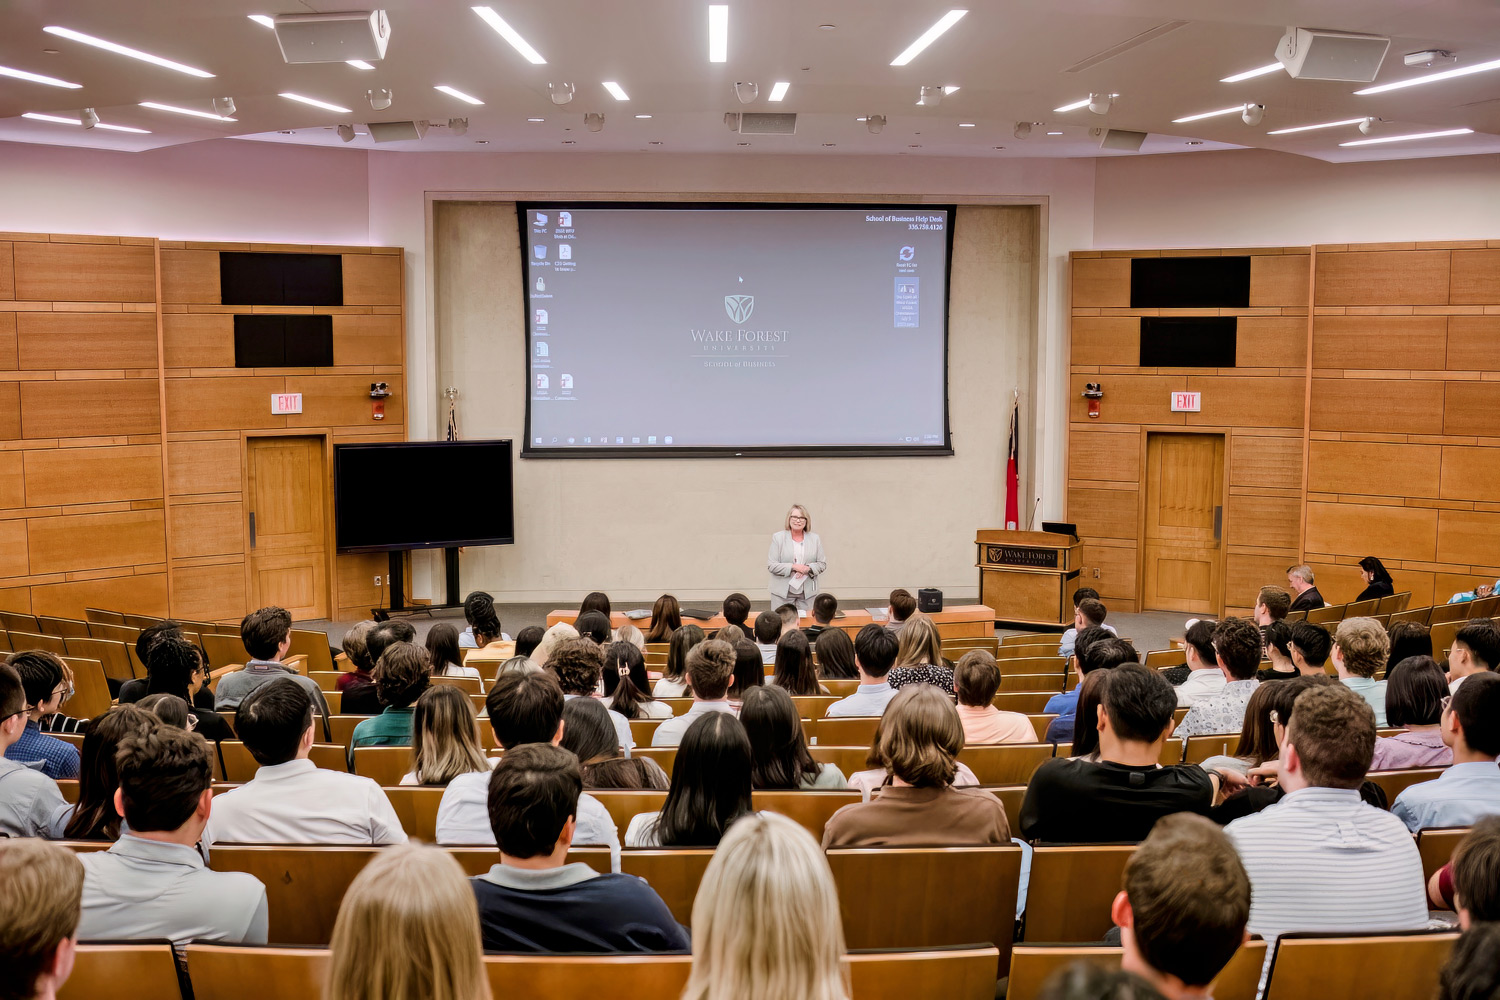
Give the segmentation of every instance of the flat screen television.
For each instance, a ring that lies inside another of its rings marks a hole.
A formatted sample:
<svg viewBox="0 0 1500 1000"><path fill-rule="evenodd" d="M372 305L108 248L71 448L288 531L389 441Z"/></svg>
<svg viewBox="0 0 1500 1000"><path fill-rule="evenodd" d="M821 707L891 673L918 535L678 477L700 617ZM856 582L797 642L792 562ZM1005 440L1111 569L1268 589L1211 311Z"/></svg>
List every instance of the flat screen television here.
<svg viewBox="0 0 1500 1000"><path fill-rule="evenodd" d="M337 552L364 552L514 543L512 442L508 439L480 441L402 442L347 444L335 445L335 519Z"/></svg>

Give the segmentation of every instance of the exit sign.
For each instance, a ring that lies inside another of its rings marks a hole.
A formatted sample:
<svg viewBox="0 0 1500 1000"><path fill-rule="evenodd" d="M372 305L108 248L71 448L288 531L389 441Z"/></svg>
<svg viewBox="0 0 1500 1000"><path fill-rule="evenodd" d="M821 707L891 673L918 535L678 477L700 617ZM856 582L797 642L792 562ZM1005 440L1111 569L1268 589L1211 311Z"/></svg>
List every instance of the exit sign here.
<svg viewBox="0 0 1500 1000"><path fill-rule="evenodd" d="M1201 392L1195 391L1182 391L1171 393L1171 411L1176 412L1201 412Z"/></svg>
<svg viewBox="0 0 1500 1000"><path fill-rule="evenodd" d="M299 414L303 412L303 398L301 393L271 394L271 411L273 415L294 414Z"/></svg>

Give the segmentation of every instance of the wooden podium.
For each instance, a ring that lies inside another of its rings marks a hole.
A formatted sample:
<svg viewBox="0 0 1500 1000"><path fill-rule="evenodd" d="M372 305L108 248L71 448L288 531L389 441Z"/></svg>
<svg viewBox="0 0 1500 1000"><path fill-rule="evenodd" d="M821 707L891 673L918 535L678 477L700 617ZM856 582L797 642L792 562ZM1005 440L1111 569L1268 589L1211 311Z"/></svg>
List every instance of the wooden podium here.
<svg viewBox="0 0 1500 1000"><path fill-rule="evenodd" d="M1077 536L1039 531L1000 530L981 530L976 534L977 566L980 573L980 602L994 610L996 621L1054 627L1071 625L1074 617L1071 593L1080 574L1081 544Z"/></svg>

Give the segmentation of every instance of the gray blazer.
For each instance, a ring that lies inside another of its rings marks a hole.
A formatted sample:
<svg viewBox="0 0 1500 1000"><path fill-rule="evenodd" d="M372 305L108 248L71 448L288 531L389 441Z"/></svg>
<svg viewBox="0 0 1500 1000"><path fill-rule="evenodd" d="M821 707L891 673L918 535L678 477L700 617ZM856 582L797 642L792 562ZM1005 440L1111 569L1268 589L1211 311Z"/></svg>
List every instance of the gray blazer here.
<svg viewBox="0 0 1500 1000"><path fill-rule="evenodd" d="M774 597L787 598L793 572L793 542L790 531L780 530L773 535L767 557L768 568L770 575L768 589ZM818 593L818 577L826 570L826 559L820 536L808 530L804 535L804 562L809 568L808 578L803 584L802 594L810 599Z"/></svg>

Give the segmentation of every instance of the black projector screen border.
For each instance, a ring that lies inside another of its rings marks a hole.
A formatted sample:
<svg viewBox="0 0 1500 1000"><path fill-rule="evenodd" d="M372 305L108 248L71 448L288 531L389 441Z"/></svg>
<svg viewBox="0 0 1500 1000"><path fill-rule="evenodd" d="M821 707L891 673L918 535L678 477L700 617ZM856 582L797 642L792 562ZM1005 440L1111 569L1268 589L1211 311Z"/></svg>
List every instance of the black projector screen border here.
<svg viewBox="0 0 1500 1000"><path fill-rule="evenodd" d="M600 201L574 200L516 201L516 221L522 267L521 303L524 327L522 370L526 373L524 432L519 459L606 459L629 460L717 458L830 457L941 457L953 455L949 389L951 286L956 204L836 202L679 202ZM729 213L745 211L825 211L881 213L914 212L945 214L944 237L942 386L943 442L928 445L897 443L886 445L798 445L690 447L661 445L602 448L585 446L552 447L535 445L532 429L532 357L534 338L529 213L582 210L717 211Z"/></svg>

